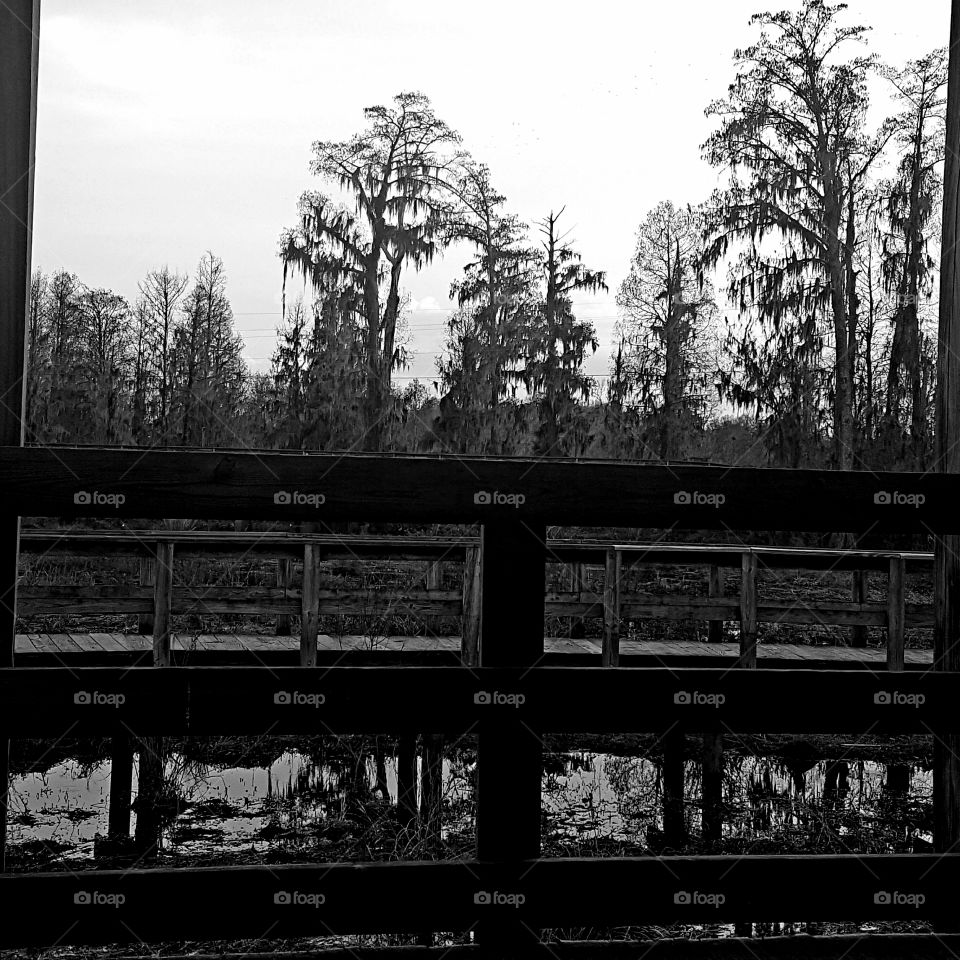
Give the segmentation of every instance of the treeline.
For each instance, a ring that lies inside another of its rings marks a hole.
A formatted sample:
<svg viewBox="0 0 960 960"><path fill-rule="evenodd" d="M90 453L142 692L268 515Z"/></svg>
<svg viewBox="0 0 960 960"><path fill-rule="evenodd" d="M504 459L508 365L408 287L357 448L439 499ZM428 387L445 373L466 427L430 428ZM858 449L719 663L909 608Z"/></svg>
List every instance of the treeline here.
<svg viewBox="0 0 960 960"><path fill-rule="evenodd" d="M269 374L250 375L242 363L220 261L206 256L192 282L159 269L144 280L134 305L62 273L35 277L28 415L29 440L244 446L711 460L797 465L924 467L931 462L936 350L936 299L947 58L945 49L893 68L866 53L866 26L847 24L845 6L807 0L800 11L756 14L757 42L734 53L734 75L726 96L706 108L716 127L702 148L705 160L726 174L726 186L698 203L659 202L640 224L627 277L615 293L620 319L605 385L583 374L584 361L598 349L596 330L577 311L578 300L607 289L605 270L586 265L564 225L562 208L528 227L513 214L487 166L472 156L423 94L405 93L365 111L366 126L349 140L315 142L311 169L327 190L303 194L296 224L281 236L285 314ZM394 375L409 361L404 280L453 245L472 254L450 292L453 305L434 381L397 388ZM869 91L880 91L894 106L883 124L869 125Z"/></svg>

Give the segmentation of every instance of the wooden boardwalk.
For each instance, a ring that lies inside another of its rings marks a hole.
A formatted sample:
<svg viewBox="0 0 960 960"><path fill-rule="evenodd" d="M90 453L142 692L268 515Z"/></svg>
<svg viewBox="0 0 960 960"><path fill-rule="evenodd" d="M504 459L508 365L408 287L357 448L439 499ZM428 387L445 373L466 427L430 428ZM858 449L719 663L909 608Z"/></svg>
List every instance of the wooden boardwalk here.
<svg viewBox="0 0 960 960"><path fill-rule="evenodd" d="M23 664L55 662L66 657L75 662L149 658L153 649L151 636L115 633L57 633L53 634L17 634L16 653ZM460 636L407 636L375 637L359 635L318 635L318 656L327 661L344 657L375 661L377 657L408 655L413 662L437 659L446 663L460 654ZM203 661L254 660L265 657L288 659L298 656L299 638L292 636L181 633L171 637L171 650L181 658L198 656ZM762 666L878 667L885 668L886 650L880 647L854 648L844 646L769 644L758 644L758 664ZM621 662L651 665L662 661L688 661L690 666L701 665L704 660L734 662L740 652L738 643L708 643L692 641L620 641ZM599 662L602 642L598 639L544 638L545 655L553 662ZM932 665L932 650L905 650L906 667L919 668Z"/></svg>

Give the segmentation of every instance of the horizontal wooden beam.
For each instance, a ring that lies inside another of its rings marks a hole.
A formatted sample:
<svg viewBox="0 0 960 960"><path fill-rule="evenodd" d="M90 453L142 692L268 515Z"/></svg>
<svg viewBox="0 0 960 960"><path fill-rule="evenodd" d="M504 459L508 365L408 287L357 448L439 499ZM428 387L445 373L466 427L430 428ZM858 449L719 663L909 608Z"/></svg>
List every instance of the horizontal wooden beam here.
<svg viewBox="0 0 960 960"><path fill-rule="evenodd" d="M229 733L236 735L423 731L454 734L519 718L530 728L547 732L648 732L669 729L780 733L937 733L960 731L960 674L917 671L894 675L866 670L732 670L728 668L594 668L540 667L532 669L429 667L187 667L154 670L143 668L11 668L0 671L0 723L15 736L106 735L124 731L142 734L199 735Z"/></svg>
<svg viewBox="0 0 960 960"><path fill-rule="evenodd" d="M960 493L960 477L933 473L886 473L645 464L585 461L258 452L188 451L69 447L0 448L0 468L6 488L2 508L8 515L49 516L252 518L297 521L355 520L463 522L516 519L532 522L698 529L960 532L960 512L954 508Z"/></svg>
<svg viewBox="0 0 960 960"><path fill-rule="evenodd" d="M5 906L0 945L9 946L201 939L244 939L329 936L349 933L434 930L466 931L486 919L510 916L532 929L581 926L599 927L650 923L782 920L785 889L790 891L790 909L803 918L822 920L929 920L953 915L956 888L960 882L960 855L902 855L860 855L555 859L502 863L470 861L271 865L177 869L78 871L0 876L0 897ZM44 921L37 923L36 904L44 904Z"/></svg>

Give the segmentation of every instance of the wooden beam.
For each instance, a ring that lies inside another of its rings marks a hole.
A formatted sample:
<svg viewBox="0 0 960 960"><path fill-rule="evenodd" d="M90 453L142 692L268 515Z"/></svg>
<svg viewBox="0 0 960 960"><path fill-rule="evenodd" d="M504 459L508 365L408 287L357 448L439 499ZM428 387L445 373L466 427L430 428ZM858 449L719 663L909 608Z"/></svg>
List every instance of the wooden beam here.
<svg viewBox="0 0 960 960"><path fill-rule="evenodd" d="M38 68L39 60L39 0L11 0L0 5L0 186L0 446L17 447L23 443L27 348L26 333L30 294ZM25 511L13 508L0 517L0 667L10 667L14 663L16 623L19 515ZM0 729L0 870L5 870L8 781L9 777L9 743L4 730Z"/></svg>
<svg viewBox="0 0 960 960"><path fill-rule="evenodd" d="M757 564L756 554L751 550L745 550L742 555L742 575L740 601L740 645L739 666L753 670L757 665L757 653L758 617L756 584Z"/></svg>
<svg viewBox="0 0 960 960"><path fill-rule="evenodd" d="M951 911L960 877L960 854L846 855L750 855L733 862L730 856L520 860L512 862L465 861L281 864L137 870L108 870L10 874L0 877L0 896L5 907L0 943L5 947L59 944L186 940L258 940L266 929L276 939L381 932L412 932L427 929L462 931L495 923L519 925L526 930L681 923L723 923L740 914L773 921L782 918L783 890L790 890L791 905L798 915L840 922L852 916L882 921L930 921ZM44 904L43 923L37 923L37 903ZM176 904L176 910L157 910L157 904Z"/></svg>
<svg viewBox="0 0 960 960"><path fill-rule="evenodd" d="M620 552L614 547L606 552L603 603L603 621L602 664L608 667L616 667L619 663L620 649L621 595L621 575Z"/></svg>
<svg viewBox="0 0 960 960"><path fill-rule="evenodd" d="M869 471L832 471L543 460L236 451L125 450L106 448L1 448L0 459L6 494L0 507L11 516L26 510L34 516L110 516L274 519L288 521L382 521L562 523L595 526L650 526L689 529L810 530L894 532L960 532L960 477L943 473L885 473L881 479Z"/></svg>
<svg viewBox="0 0 960 960"><path fill-rule="evenodd" d="M619 733L660 732L673 726L689 734L728 729L737 733L825 733L871 731L877 735L960 731L960 673L918 670L895 675L871 670L764 669L552 667L506 668L334 666L321 670L291 666L185 667L160 670L123 667L18 667L0 672L0 720L15 737L110 736L127 729L138 734L201 735L256 735L268 730L278 735L323 731L333 734L403 731L461 734L479 725L480 732L519 727L529 731ZM532 804L525 810L501 797L503 804L526 818L532 817ZM504 633L507 649L519 635Z"/></svg>

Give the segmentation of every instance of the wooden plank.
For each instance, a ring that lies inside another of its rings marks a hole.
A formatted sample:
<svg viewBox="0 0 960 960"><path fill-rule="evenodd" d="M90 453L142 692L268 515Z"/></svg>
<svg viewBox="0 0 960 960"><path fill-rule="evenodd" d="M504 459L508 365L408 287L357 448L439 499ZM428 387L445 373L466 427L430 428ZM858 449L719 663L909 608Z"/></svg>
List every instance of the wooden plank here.
<svg viewBox="0 0 960 960"><path fill-rule="evenodd" d="M130 649L129 640L122 635L109 633L103 633L93 632L90 636L99 643L103 650L110 652L122 651Z"/></svg>
<svg viewBox="0 0 960 960"><path fill-rule="evenodd" d="M902 672L904 668L905 616L905 564L901 557L890 559L888 587L887 636L887 664L889 671Z"/></svg>
<svg viewBox="0 0 960 960"><path fill-rule="evenodd" d="M461 627L461 658L464 665L471 667L479 665L480 622L482 602L482 585L481 554L479 546L469 546L466 550L463 571Z"/></svg>
<svg viewBox="0 0 960 960"><path fill-rule="evenodd" d="M317 638L319 623L319 590L320 576L319 559L316 546L308 543L303 548L303 576L301 600L300 664L305 667L315 666L317 661Z"/></svg>
<svg viewBox="0 0 960 960"><path fill-rule="evenodd" d="M104 652L104 648L92 634L88 633L70 633L71 638L84 653L100 653Z"/></svg>
<svg viewBox="0 0 960 960"><path fill-rule="evenodd" d="M494 863L481 861L282 864L31 873L0 876L6 918L0 936L6 947L170 940L255 940L268 928L274 938L311 938L320 926L325 936L388 931L413 932L425 923L446 930L464 930L510 920L534 931L546 927L598 927L682 923L725 923L739 916L776 917L786 888L799 915L837 922L854 915L886 922L928 920L948 915L960 876L960 854L849 855L810 856L753 855L740 858L732 871L730 857L564 858ZM43 924L37 924L32 904L48 905ZM158 911L155 904L176 902L177 911ZM515 941L509 955L514 956L522 941Z"/></svg>
<svg viewBox="0 0 960 960"><path fill-rule="evenodd" d="M6 480L5 510L12 516L27 509L33 515L68 516L80 515L158 517L179 515L187 502L196 518L255 518L287 521L364 519L368 521L487 522L491 520L565 524L674 527L686 529L769 529L894 532L960 531L960 514L954 507L960 493L960 477L942 473L884 473L880 481L874 472L673 465L643 463L446 457L408 455L293 453L270 451L186 451L103 448L1 447L0 468ZM314 499L286 502L277 494L310 491L323 476L323 506ZM78 486L104 496L90 504L73 502Z"/></svg>
<svg viewBox="0 0 960 960"><path fill-rule="evenodd" d="M621 605L620 597L621 591L621 572L620 553L615 548L607 550L606 557L603 602L603 633L602 666L613 667L619 665L620 643Z"/></svg>
<svg viewBox="0 0 960 960"><path fill-rule="evenodd" d="M745 550L742 555L742 578L740 602L740 643L739 666L750 669L756 668L757 648L757 605L756 582L757 563L756 554L751 550Z"/></svg>

